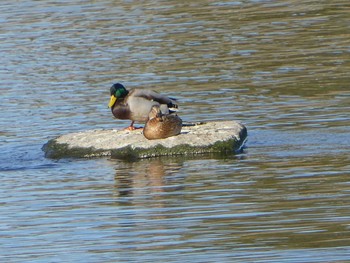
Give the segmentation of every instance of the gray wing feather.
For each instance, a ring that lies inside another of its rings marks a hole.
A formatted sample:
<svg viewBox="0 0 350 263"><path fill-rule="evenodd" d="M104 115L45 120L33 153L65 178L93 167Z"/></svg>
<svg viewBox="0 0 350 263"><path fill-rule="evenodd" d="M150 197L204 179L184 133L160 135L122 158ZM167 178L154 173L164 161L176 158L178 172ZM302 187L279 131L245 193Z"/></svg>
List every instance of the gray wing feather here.
<svg viewBox="0 0 350 263"><path fill-rule="evenodd" d="M159 102L161 104L165 104L174 103L174 99L172 99L164 95L158 93L154 91L145 89L135 89L133 95L133 96L137 97L141 97L147 99L147 100L151 100Z"/></svg>
<svg viewBox="0 0 350 263"><path fill-rule="evenodd" d="M147 100L141 97L132 97L128 99L128 103L132 114L132 119L138 121L147 121L148 119L148 115L153 105L159 105L159 103L155 101Z"/></svg>
<svg viewBox="0 0 350 263"><path fill-rule="evenodd" d="M175 105L174 102L175 100L151 90L143 89L133 89L129 94L127 101L132 114L131 119L137 121L143 122L148 120L148 115L153 105L160 105L163 114L169 114L168 105Z"/></svg>

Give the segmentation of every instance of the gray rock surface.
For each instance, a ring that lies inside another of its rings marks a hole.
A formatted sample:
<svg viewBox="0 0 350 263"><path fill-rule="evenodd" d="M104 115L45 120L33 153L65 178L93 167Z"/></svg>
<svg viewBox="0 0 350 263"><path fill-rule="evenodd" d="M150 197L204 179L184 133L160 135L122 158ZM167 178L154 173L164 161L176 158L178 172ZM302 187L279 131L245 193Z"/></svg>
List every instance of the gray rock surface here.
<svg viewBox="0 0 350 263"><path fill-rule="evenodd" d="M130 131L120 130L93 130L68 134L60 136L47 142L43 147L46 157L51 158L72 158L70 157L83 158L109 156L116 158L144 158L167 155L189 155L207 153L220 153L225 154L237 152L243 147L247 137L247 130L245 126L238 122L234 121L217 121L212 122L193 124L184 124L180 135L164 139L154 140L147 140L143 135L141 130Z"/></svg>

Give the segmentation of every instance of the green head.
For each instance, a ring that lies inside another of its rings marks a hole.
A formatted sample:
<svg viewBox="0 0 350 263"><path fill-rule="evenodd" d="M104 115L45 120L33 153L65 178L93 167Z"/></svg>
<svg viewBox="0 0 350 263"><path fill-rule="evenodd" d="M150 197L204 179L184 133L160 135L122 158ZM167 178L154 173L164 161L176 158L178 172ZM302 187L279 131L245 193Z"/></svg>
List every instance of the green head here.
<svg viewBox="0 0 350 263"><path fill-rule="evenodd" d="M120 83L116 83L115 85L114 83L110 89L110 94L111 96L110 101L108 105L108 107L112 108L118 98L123 98L127 96L128 92L125 87L121 84Z"/></svg>

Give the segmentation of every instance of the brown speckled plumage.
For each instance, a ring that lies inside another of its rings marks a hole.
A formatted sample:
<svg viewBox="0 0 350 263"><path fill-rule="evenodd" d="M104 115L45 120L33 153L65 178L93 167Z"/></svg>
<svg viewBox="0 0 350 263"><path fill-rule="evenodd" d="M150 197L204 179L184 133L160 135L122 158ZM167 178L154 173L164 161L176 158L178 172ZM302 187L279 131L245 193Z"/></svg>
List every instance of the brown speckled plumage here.
<svg viewBox="0 0 350 263"><path fill-rule="evenodd" d="M162 114L159 106L155 105L152 108L149 114L149 120L147 121L143 130L143 133L146 138L150 140L157 139L161 139L173 136L180 134L182 126L182 122L181 118L176 115L170 114Z"/></svg>

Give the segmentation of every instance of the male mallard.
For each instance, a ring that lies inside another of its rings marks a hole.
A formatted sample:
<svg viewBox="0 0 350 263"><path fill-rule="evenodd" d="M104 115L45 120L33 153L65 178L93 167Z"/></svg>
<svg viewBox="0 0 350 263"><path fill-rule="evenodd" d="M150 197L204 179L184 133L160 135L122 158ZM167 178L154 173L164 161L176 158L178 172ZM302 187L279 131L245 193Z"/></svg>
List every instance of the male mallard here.
<svg viewBox="0 0 350 263"><path fill-rule="evenodd" d="M161 139L173 136L180 134L182 126L182 122L181 118L176 115L167 114L163 114L159 106L154 104L151 109L149 116L149 120L147 121L143 130L143 133L146 138L150 140L155 139Z"/></svg>
<svg viewBox="0 0 350 263"><path fill-rule="evenodd" d="M141 122L145 122L149 119L148 115L153 105L159 105L164 113L169 113L174 112L168 109L171 108L177 108L177 105L173 103L176 99L167 97L156 92L151 90L143 89L131 89L129 92L121 83L117 83L112 85L110 89L110 93L111 97L108 105L111 109L114 116L119 119L127 119L132 120L131 125L125 129L132 130L137 129L133 126L135 121Z"/></svg>

